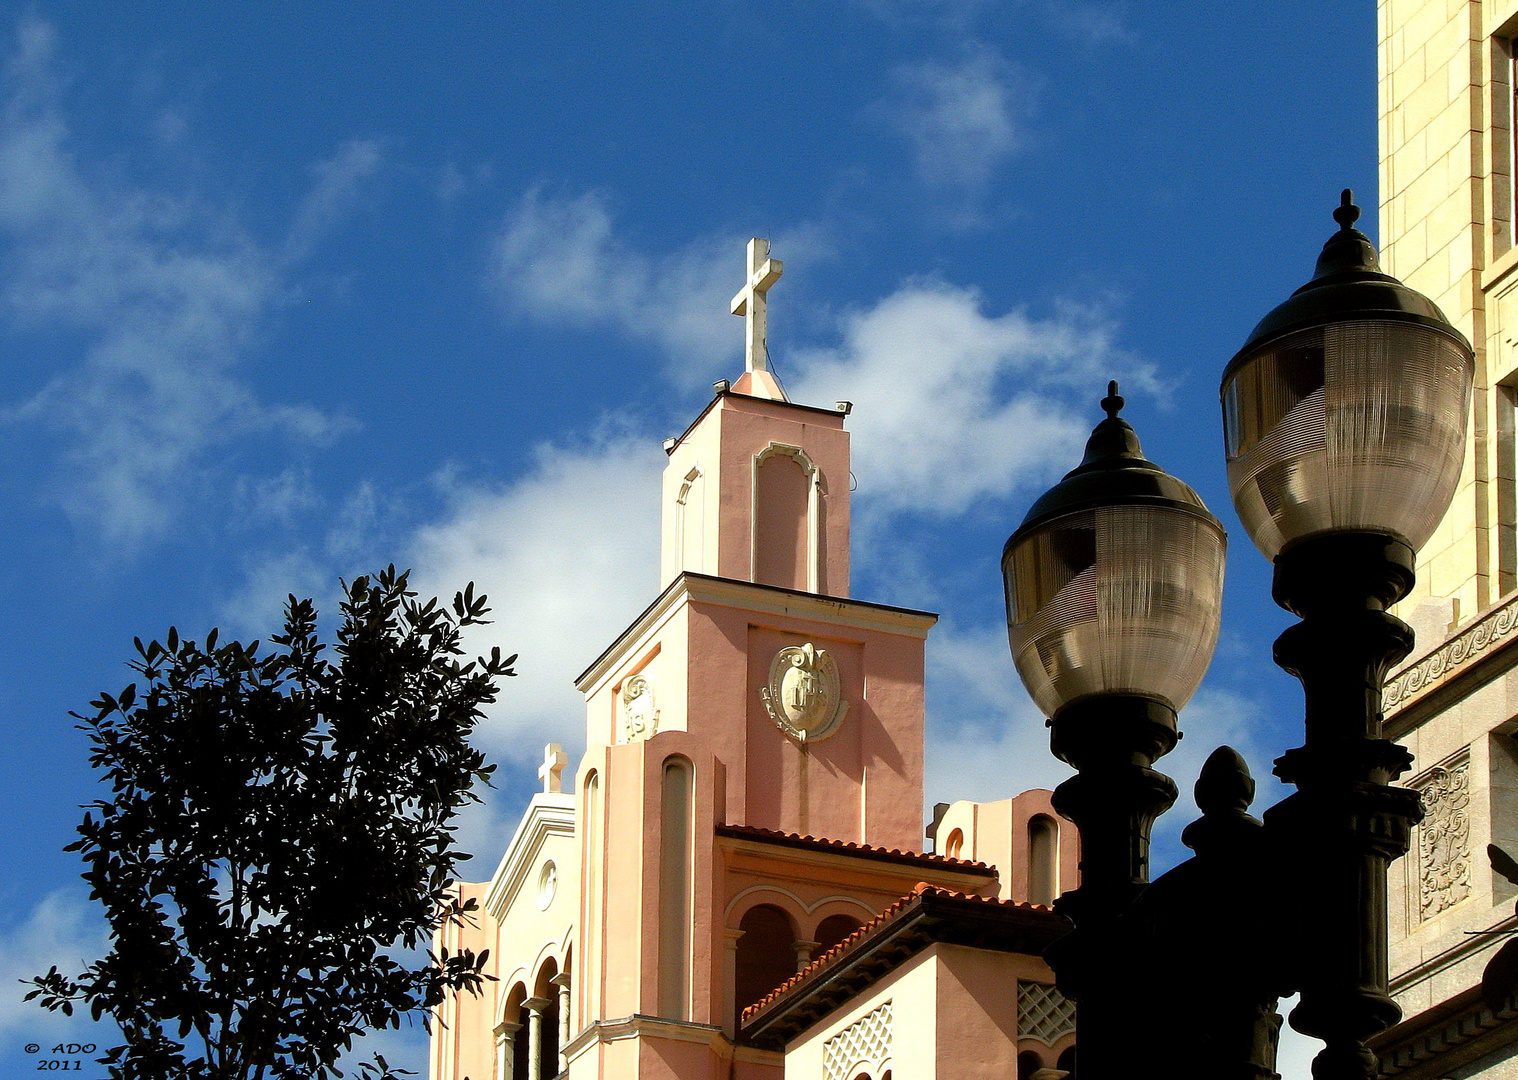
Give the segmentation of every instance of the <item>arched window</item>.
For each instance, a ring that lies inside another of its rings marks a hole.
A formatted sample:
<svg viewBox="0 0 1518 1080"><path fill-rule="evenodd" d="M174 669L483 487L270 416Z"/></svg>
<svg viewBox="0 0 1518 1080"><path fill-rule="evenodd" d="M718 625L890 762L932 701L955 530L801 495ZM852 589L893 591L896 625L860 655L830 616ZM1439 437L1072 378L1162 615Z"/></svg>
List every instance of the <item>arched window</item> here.
<svg viewBox="0 0 1518 1080"><path fill-rule="evenodd" d="M502 1016L503 1022L508 1025L517 1025L511 1033L511 1054L512 1068L511 1077L515 1080L527 1077L530 1053L527 1017L520 1004L528 997L524 983L517 982L510 990Z"/></svg>
<svg viewBox="0 0 1518 1080"><path fill-rule="evenodd" d="M1058 825L1046 815L1036 815L1028 821L1028 845L1029 875L1028 902L1049 906L1058 893Z"/></svg>
<svg viewBox="0 0 1518 1080"><path fill-rule="evenodd" d="M535 983L535 997L548 1003L541 1008L538 1055L539 1076L546 1080L559 1074L560 997L557 986L552 981L559 971L555 959L549 958L540 970Z"/></svg>
<svg viewBox="0 0 1518 1080"><path fill-rule="evenodd" d="M808 589L811 585L811 528L812 479L806 466L793 452L769 451L759 457L755 473L754 582L796 589Z"/></svg>
<svg viewBox="0 0 1518 1080"><path fill-rule="evenodd" d="M1017 1056L1017 1074L1018 1080L1030 1080L1034 1073L1043 1068L1043 1063L1039 1054L1031 1050L1020 1052Z"/></svg>
<svg viewBox="0 0 1518 1080"><path fill-rule="evenodd" d="M692 769L689 760L672 756L665 762L662 780L659 918L659 1014L667 1019L688 1020L688 990L691 872Z"/></svg>
<svg viewBox="0 0 1518 1080"><path fill-rule="evenodd" d="M813 936L818 943L812 953L813 958L820 957L857 931L862 925L861 921L849 915L840 913L832 915L822 920L818 925Z"/></svg>
<svg viewBox="0 0 1518 1080"><path fill-rule="evenodd" d="M961 829L955 828L948 835L945 842L943 854L947 857L956 859L960 858L965 838Z"/></svg>
<svg viewBox="0 0 1518 1080"><path fill-rule="evenodd" d="M1077 1063L1077 1048L1072 1045L1059 1055L1056 1067L1070 1074L1070 1080L1075 1080Z"/></svg>
<svg viewBox="0 0 1518 1080"><path fill-rule="evenodd" d="M738 1014L768 994L796 972L796 931L789 915L778 907L761 903L746 912L739 925L742 935L737 942L735 982L736 1010Z"/></svg>

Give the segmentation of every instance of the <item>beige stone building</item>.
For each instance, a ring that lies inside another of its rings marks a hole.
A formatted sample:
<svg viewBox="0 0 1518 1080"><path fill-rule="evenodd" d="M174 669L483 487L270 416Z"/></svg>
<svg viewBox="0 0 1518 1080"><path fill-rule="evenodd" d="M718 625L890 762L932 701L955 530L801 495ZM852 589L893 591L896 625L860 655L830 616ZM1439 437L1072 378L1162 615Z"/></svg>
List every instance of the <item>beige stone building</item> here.
<svg viewBox="0 0 1518 1080"><path fill-rule="evenodd" d="M1404 1023L1377 1041L1385 1075L1404 1077L1518 1076L1518 1015L1505 1008L1494 1013L1482 1000L1479 985L1484 966L1514 926L1515 888L1493 873L1485 852L1489 842L1518 854L1518 595L1518 439L1518 238L1514 218L1514 55L1518 32L1518 0L1382 0L1379 4L1380 233L1383 268L1434 300L1475 345L1477 362L1472 420L1460 487L1445 521L1419 556L1417 588L1397 611L1418 632L1415 651L1386 687L1387 733L1414 751L1415 767L1400 781L1422 792L1426 814L1407 857L1393 867L1390 885L1390 954L1393 994L1403 1009Z"/></svg>

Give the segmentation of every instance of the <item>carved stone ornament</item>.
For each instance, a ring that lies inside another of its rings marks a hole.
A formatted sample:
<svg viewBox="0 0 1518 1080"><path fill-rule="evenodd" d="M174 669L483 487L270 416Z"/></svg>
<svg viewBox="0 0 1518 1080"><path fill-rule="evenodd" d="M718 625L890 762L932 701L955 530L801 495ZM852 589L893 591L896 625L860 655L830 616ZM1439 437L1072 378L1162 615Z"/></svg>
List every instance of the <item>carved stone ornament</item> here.
<svg viewBox="0 0 1518 1080"><path fill-rule="evenodd" d="M656 733L659 714L655 704L654 688L646 678L640 675L633 675L623 683L621 698L625 737L629 742L647 738Z"/></svg>
<svg viewBox="0 0 1518 1080"><path fill-rule="evenodd" d="M1425 920L1444 911L1467 897L1471 891L1469 760L1463 758L1431 769L1411 785L1421 794L1425 817L1418 827L1418 918Z"/></svg>
<svg viewBox="0 0 1518 1080"><path fill-rule="evenodd" d="M1410 701L1430 690L1463 665L1477 658L1485 651L1508 637L1518 625L1518 597L1508 601L1459 634L1430 653L1394 674L1383 690L1383 707L1389 711Z"/></svg>
<svg viewBox="0 0 1518 1080"><path fill-rule="evenodd" d="M809 642L803 645L786 647L780 650L773 659L767 685L760 690L761 697L770 716L783 732L801 742L817 741L833 735L847 711L848 703L842 700L836 663L828 653Z"/></svg>

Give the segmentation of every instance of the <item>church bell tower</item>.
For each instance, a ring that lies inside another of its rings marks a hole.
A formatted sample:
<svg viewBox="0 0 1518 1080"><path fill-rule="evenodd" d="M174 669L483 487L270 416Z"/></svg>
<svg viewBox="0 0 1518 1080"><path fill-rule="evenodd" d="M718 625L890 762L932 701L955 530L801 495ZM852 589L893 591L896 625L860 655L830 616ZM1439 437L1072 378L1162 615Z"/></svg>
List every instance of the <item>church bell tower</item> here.
<svg viewBox="0 0 1518 1080"><path fill-rule="evenodd" d="M661 594L576 681L587 705L587 751L576 776L583 885L573 973L577 1011L565 1060L596 1075L664 1075L651 1063L692 1057L677 1074L706 1075L695 1058L732 1058L737 1075L779 1076L767 1054L732 1044L738 1012L803 964L824 941L861 924L912 888L932 868L873 857L875 852L909 853L921 834L924 644L935 615L849 599L849 443L846 402L828 409L792 402L770 369L765 338L768 293L784 269L761 238L748 243L747 277L731 308L745 319L745 371L735 383L717 382L714 397L686 431L668 443L662 490ZM986 882L969 872L954 887L974 891Z"/></svg>

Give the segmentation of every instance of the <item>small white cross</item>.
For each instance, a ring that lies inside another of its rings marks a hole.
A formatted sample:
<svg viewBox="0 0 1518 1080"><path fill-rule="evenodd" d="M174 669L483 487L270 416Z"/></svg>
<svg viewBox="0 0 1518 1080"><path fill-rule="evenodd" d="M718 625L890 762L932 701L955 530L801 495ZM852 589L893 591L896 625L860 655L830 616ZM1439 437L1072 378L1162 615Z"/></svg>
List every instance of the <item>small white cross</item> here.
<svg viewBox="0 0 1518 1080"><path fill-rule="evenodd" d="M567 763L567 756L560 745L549 743L545 747L543 764L538 768L538 775L543 784L543 792L548 793L560 793L562 789L561 774Z"/></svg>
<svg viewBox="0 0 1518 1080"><path fill-rule="evenodd" d="M745 371L768 371L768 359L766 346L767 292L784 272L782 260L769 258L769 243L767 239L753 238L747 244L747 283L733 298L731 308L732 314L746 317L745 348Z"/></svg>

